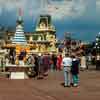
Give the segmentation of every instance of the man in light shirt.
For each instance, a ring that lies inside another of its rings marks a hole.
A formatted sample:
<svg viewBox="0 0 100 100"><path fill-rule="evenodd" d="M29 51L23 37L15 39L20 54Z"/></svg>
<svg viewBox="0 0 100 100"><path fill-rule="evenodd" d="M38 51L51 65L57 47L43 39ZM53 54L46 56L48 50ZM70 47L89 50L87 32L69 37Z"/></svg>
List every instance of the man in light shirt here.
<svg viewBox="0 0 100 100"><path fill-rule="evenodd" d="M62 63L64 70L64 87L70 87L70 86L71 78L70 80L71 74L71 70L72 62L72 58L68 55L70 54L65 54L65 57L63 58Z"/></svg>

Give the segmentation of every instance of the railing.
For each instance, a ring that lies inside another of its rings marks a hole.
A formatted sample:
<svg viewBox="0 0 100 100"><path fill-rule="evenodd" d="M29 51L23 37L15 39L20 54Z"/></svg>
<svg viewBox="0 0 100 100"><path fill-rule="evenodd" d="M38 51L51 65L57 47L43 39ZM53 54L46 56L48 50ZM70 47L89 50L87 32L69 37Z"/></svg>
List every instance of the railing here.
<svg viewBox="0 0 100 100"><path fill-rule="evenodd" d="M37 26L36 31L56 31L55 28L42 28L38 27Z"/></svg>

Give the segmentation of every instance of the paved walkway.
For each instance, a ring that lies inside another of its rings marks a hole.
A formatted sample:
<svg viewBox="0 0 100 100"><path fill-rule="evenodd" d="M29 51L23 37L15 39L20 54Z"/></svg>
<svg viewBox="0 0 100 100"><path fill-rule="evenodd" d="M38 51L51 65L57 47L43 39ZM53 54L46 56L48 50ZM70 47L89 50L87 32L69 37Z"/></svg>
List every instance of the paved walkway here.
<svg viewBox="0 0 100 100"><path fill-rule="evenodd" d="M80 86L76 88L74 87L69 88L65 88L62 86L63 80L63 72L51 72L49 73L49 77L47 79L39 80L35 79L23 80L12 80L0 77L0 100L99 100L100 98L100 71L96 71L92 70L90 71L88 71L80 72Z"/></svg>

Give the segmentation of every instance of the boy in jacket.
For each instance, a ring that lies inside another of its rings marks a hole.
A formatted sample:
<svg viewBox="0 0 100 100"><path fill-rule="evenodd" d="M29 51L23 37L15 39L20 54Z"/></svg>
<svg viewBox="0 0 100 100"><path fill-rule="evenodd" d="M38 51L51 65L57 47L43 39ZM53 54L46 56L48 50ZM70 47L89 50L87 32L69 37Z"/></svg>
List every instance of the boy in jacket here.
<svg viewBox="0 0 100 100"><path fill-rule="evenodd" d="M76 58L74 54L72 57L72 65L71 70L73 83L73 86L77 87L79 84L79 65L80 63L78 58L77 57Z"/></svg>

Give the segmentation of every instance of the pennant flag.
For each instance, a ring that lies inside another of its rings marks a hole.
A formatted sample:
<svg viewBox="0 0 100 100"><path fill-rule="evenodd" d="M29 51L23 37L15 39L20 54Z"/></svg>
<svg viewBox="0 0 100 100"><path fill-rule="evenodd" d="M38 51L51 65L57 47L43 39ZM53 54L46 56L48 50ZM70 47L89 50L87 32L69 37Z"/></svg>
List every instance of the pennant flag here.
<svg viewBox="0 0 100 100"><path fill-rule="evenodd" d="M18 14L20 15L18 16L23 16L23 13L22 8L19 8Z"/></svg>
<svg viewBox="0 0 100 100"><path fill-rule="evenodd" d="M29 14L32 18L33 14L33 10L31 8L29 11Z"/></svg>

